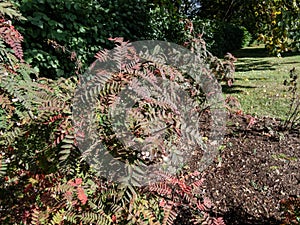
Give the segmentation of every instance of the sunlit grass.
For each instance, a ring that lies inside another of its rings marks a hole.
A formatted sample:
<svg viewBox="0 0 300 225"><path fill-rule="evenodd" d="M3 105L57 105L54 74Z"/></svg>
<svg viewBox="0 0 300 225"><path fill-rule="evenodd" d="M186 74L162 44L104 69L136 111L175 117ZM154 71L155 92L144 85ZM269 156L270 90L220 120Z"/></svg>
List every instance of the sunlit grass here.
<svg viewBox="0 0 300 225"><path fill-rule="evenodd" d="M296 69L296 73L300 74L300 54L281 57L281 58L268 56L262 45L257 47L249 47L233 53L238 59L236 66L235 82L232 88L223 87L223 90L226 95L231 95L237 98L240 102L244 113L259 116L265 116L285 119L289 106L289 94L287 91L287 87L283 85L284 80L289 78L289 72L294 66Z"/></svg>

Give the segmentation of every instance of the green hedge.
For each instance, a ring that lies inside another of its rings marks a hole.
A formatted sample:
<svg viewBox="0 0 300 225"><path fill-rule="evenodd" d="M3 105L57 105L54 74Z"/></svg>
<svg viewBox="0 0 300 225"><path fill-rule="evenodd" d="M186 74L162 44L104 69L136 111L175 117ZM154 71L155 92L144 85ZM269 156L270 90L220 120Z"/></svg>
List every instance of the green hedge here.
<svg viewBox="0 0 300 225"><path fill-rule="evenodd" d="M59 0L37 0L33 1L15 0L14 3L16 4L27 21L14 21L18 30L24 35L24 48L26 61L38 69L41 75L49 78L68 77L72 75L76 69L74 61L71 61L70 56L72 51L76 52L78 58L83 65L82 71L93 61L94 54L102 48L108 48L113 47L112 43L107 39L111 37L124 37L125 40L136 41L134 40L148 39L149 32L146 25L149 23L149 8L146 0L134 0L128 1L124 0L104 1L68 0L63 1ZM54 41L67 49L62 49L52 44L49 44L49 40Z"/></svg>
<svg viewBox="0 0 300 225"><path fill-rule="evenodd" d="M228 52L248 46L252 42L252 37L245 27L240 26L233 24L218 21L210 20L206 20L194 19L194 26L195 32L200 33L204 33L203 37L208 45L208 49L215 55L221 57Z"/></svg>
<svg viewBox="0 0 300 225"><path fill-rule="evenodd" d="M61 77L68 77L77 72L81 73L85 71L86 67L92 63L94 54L102 48L112 48L112 43L107 39L110 37L122 37L126 40L132 41L148 39L156 39L169 41L179 44L183 44L187 37L184 22L185 17L164 7L159 7L152 4L147 0L135 0L129 1L125 0L105 1L67 0L63 1L59 0L37 0L33 1L23 0L13 0L27 21L13 21L17 28L23 35L25 40L23 45L25 60L38 70L39 74L42 76L54 79ZM194 23L195 33L202 33L204 30L204 39L208 44L208 49L214 54L221 57L227 52L243 47L250 42L251 36L245 28L231 24L210 20L202 20L195 18Z"/></svg>

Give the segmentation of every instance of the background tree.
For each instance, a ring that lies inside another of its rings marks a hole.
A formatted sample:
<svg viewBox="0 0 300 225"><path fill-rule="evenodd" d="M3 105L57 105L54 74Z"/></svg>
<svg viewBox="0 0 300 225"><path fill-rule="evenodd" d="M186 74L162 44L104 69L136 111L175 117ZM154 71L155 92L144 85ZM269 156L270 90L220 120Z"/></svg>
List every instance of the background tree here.
<svg viewBox="0 0 300 225"><path fill-rule="evenodd" d="M218 0L214 1L204 0L200 0L200 7L199 16L210 19L215 19L227 22L232 22L232 21L237 19L238 18L243 19L241 10L243 11L244 7L249 8L246 6L252 5L252 1L247 1L243 0L239 1L231 0Z"/></svg>
<svg viewBox="0 0 300 225"><path fill-rule="evenodd" d="M198 15L202 18L214 19L232 23L246 27L249 32L256 37L260 36L266 45L267 48L271 54L279 54L286 51L300 51L299 39L300 40L299 28L300 8L299 10L300 3L296 0L287 1L285 0L269 0L263 1L251 0L247 1L221 0L214 1L204 0L200 0L200 4L201 6Z"/></svg>
<svg viewBox="0 0 300 225"><path fill-rule="evenodd" d="M151 2L155 5L161 7L171 9L171 11L182 14L183 15L189 16L190 18L196 15L199 9L200 5L199 0L153 0L149 2Z"/></svg>
<svg viewBox="0 0 300 225"><path fill-rule="evenodd" d="M255 9L257 24L256 22L256 26L260 35L261 40L263 40L266 46L270 53L278 55L283 52L292 51L300 51L300 3L295 0L290 1L280 0L273 1L267 0L269 1L264 1L257 5Z"/></svg>

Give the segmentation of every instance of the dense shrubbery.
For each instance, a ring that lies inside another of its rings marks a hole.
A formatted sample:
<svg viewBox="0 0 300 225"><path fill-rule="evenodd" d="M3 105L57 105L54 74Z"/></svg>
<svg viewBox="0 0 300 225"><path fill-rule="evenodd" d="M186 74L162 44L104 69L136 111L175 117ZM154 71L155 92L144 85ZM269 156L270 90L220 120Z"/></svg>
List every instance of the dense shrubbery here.
<svg viewBox="0 0 300 225"><path fill-rule="evenodd" d="M182 44L185 38L184 21L188 16L184 10L179 10L181 1L176 1L175 5L169 1L158 1L136 0L128 2L123 0L113 1L97 1L69 0L65 1L51 0L27 1L14 0L28 21L14 21L15 25L25 38L25 60L40 71L41 76L54 78L61 77L67 77L79 70L84 71L92 61L93 55L101 48L113 47L107 38L120 36L131 41L147 39L154 39L165 40L179 44ZM251 24L251 33L266 31L261 37L265 42L269 50L275 54L284 51L299 48L298 38L299 32L297 19L293 20L299 13L299 7L295 5L290 6L280 3L272 4L268 0L268 8L261 3L257 7L255 13L262 16L258 18L257 28L252 24L256 24L254 12L250 16ZM239 24L247 24L247 15L234 16L232 10L236 7L243 12L249 10L251 3L244 8L240 3L230 9L228 15L221 10L216 18L208 17L209 9L203 9L206 17L198 16L205 21L199 21L197 16L193 16L193 23L198 33L206 33L203 37L210 45L206 46L212 53L220 57L226 53L249 44L252 39L250 33ZM232 16L232 22L229 18L222 20L222 16ZM218 7L226 5L226 1L222 2ZM286 11L287 7L294 9L290 12ZM281 15L278 7L284 10ZM57 46L64 46L64 48L57 48ZM70 62L70 58L75 61ZM284 29L288 28L289 32Z"/></svg>
<svg viewBox="0 0 300 225"><path fill-rule="evenodd" d="M150 24L152 31L150 38L156 40L161 40L173 42L178 44L182 44L184 41L186 37L184 18L184 16L179 14L174 13L174 12L167 8L152 5L150 12L151 17Z"/></svg>
<svg viewBox="0 0 300 225"><path fill-rule="evenodd" d="M251 34L247 31L245 27L239 26L234 24L226 23L214 20L194 20L194 28L196 32L200 33L204 32L203 38L208 44L208 49L214 54L221 57L228 52L242 48L247 46L251 43L252 39Z"/></svg>
<svg viewBox="0 0 300 225"><path fill-rule="evenodd" d="M11 15L18 19L22 19L20 15L9 3L1 2L0 7L1 18L0 25L0 152L0 223L7 224L155 224L199 224L224 224L222 218L215 218L210 215L211 202L203 194L201 190L203 178L198 171L187 171L175 174L160 174L164 179L157 183L152 183L146 188L139 188L130 184L126 185L110 182L97 176L95 169L86 163L78 148L72 121L72 101L79 82L75 74L80 72L79 63L88 64L91 56L100 49L99 45L108 47L112 45L107 42L107 37L121 35L130 40L156 38L174 41L185 45L201 58L205 72L215 75L218 80L231 80L234 70L234 57L228 53L226 60L222 61L208 52L206 44L201 37L202 31L212 40L218 37L221 42L228 41L230 48L237 48L223 33L230 33L240 45L246 44L249 36L244 30L231 25L210 25L211 21L198 23L177 16L169 21L172 14L155 12L162 16L152 20L150 29L155 30L152 36L145 30L141 29L148 15L143 13L146 8L139 0L137 5L126 4L121 0L117 3L92 1L91 5L83 1L40 1L18 1L22 6L23 11L28 20L24 22L18 22L18 27L24 32L26 44L25 58L40 70L40 74L23 60L23 52L21 45L23 37L4 16ZM119 89L138 76L158 77L165 72L168 79L179 77L191 95L197 99L197 110L209 109L205 103L205 96L199 89L199 83L175 70L165 70L165 66L149 62L143 66L132 64L128 67L124 67L107 82L102 90L94 89L86 95L88 101L91 93L98 96L98 129L101 140L113 151L127 163L128 174L136 169L134 163L147 163L138 155L134 155L133 159L128 160L128 155L133 156L130 148L123 148L122 143L115 142L110 124L105 114ZM160 102L154 98L141 101L134 116L150 115L142 119L155 120L163 119L169 123L166 138L181 132L173 107L168 106L167 98ZM132 128L140 142L146 142L146 123L142 124L132 123ZM128 23L123 17L135 20L135 16L143 19ZM220 55L229 50L220 44ZM97 54L97 58L105 58L105 50ZM129 44L115 38L121 47ZM187 127L186 133L194 131L191 127ZM169 23L156 23L161 19ZM176 38L172 37L172 32L176 32ZM125 50L118 46L121 54ZM168 31L165 35L160 29ZM122 4L122 10L117 4ZM163 143L157 147L163 148Z"/></svg>
<svg viewBox="0 0 300 225"><path fill-rule="evenodd" d="M188 174L164 175L165 179L158 183L154 183L147 189L139 188L129 185L121 185L106 181L96 176L93 168L86 164L79 152L75 139L71 111L72 106L71 101L78 83L76 76L54 80L42 77L23 60L23 52L20 44L23 38L4 16L1 21L0 51L1 55L0 68L0 103L1 107L0 116L0 151L0 223L7 224L114 224L180 224L183 209L189 213L189 217L185 219L186 223L200 224L209 221L213 224L224 224L221 218L212 218L209 213L211 205L210 201L202 195L200 190L203 180L200 173L188 171ZM128 74L125 70L116 75L116 80L97 94L109 100L117 87L127 78L135 74ZM148 71L147 75L159 75L156 71ZM147 104L151 108L157 110L157 104ZM199 53L206 55L206 50L202 49ZM0 12L4 14L5 9L0 6ZM114 148L116 142L108 142ZM204 101L198 101L201 107ZM52 20L48 18L44 22L48 22ZM19 19L19 14L13 11ZM129 169L135 165L128 165ZM195 95L196 90L191 89ZM158 116L155 112L152 116ZM171 72L168 76L173 77ZM220 79L225 75L221 74Z"/></svg>
<svg viewBox="0 0 300 225"><path fill-rule="evenodd" d="M192 19L187 19L186 16L178 14L174 15L164 8L157 7L151 11L151 23L153 31L153 39L165 40L179 44L183 44L188 34L188 31L192 30L196 34L203 34L202 37L207 43L207 49L219 57L223 57L226 53L235 50L248 46L252 40L252 36L248 30L245 27L229 23L219 21L211 19L202 19L195 17Z"/></svg>
<svg viewBox="0 0 300 225"><path fill-rule="evenodd" d="M92 61L95 53L103 48L111 48L112 46L107 38L120 36L127 40L134 41L147 39L164 40L176 43L182 45L187 38L186 19L186 15L180 14L168 8L149 3L145 0L137 0L128 2L123 0L113 1L94 1L87 3L86 1L78 0L59 1L57 0L23 1L14 0L15 4L19 6L21 12L27 20L17 21L13 22L24 37L24 59L40 72L40 76L51 78L68 77L75 73L84 71ZM220 57L229 52L244 46L248 44L251 38L250 34L244 28L234 25L211 20L205 21L197 19L193 20L195 32L199 34L204 33L203 37L210 45L207 46L212 53Z"/></svg>
<svg viewBox="0 0 300 225"><path fill-rule="evenodd" d="M24 49L26 61L39 70L41 76L51 78L68 77L74 73L74 67L83 67L81 71L84 71L93 60L94 54L102 48L113 47L108 40L109 37L121 36L130 41L140 40L148 38L149 10L146 0L123 1L125 0L111 1L100 1L68 0L64 1L56 0L23 1L15 0L16 5L20 8L22 15L28 20L24 21L14 21L17 28L24 36ZM53 42L65 47L62 49L57 47ZM71 63L70 58L76 60ZM75 51L77 55L76 59L74 58ZM77 58L80 62L75 63Z"/></svg>

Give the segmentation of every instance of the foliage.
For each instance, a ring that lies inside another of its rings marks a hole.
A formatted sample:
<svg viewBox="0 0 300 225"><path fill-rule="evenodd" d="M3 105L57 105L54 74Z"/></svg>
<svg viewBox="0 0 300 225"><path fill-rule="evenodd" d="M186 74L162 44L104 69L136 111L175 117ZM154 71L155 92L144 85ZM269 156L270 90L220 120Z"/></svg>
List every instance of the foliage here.
<svg viewBox="0 0 300 225"><path fill-rule="evenodd" d="M171 104L172 96L165 92L164 97L150 96L137 82L137 77L153 84L157 93L161 93L163 87L157 82L160 77L178 83L194 98L199 112L205 105L205 97L199 88L199 83L191 77L181 73L175 68L169 68L164 66L163 62L159 61L160 55L154 58L149 55L143 55L143 60L136 59L134 49L130 43L124 42L122 38L113 38L116 46L113 52L103 51L96 54L97 61L91 67L87 73L80 79L83 89L79 91L80 95L75 98L76 105L84 105L80 110L80 115L75 114L75 118L80 118L88 124L89 130L78 120L77 130L85 137L89 137L89 148L83 153L83 157L88 160L97 158L97 162L91 165L100 174L107 174L106 168L102 165L114 165L114 160L105 157L107 149L115 158L125 163L125 172L121 181L127 180L129 182L119 186L124 194L124 200L128 206L123 208L122 217L114 212L114 219L119 222L123 221L127 224L146 224L176 224L176 220L182 221L182 217L176 217L183 210L188 210L192 214L188 222L198 224L210 221L214 224L224 224L221 218L216 219L210 218L208 214L201 212L208 208L208 199L205 199L205 203L201 203L201 195L195 193L202 182L196 180L190 184L186 181L167 174L158 173L151 175L165 177L161 182L150 185L151 196L148 191L140 193L134 186L142 185L143 177L147 176L143 168L154 163L167 166L166 159L180 161L181 155L186 154L185 147L182 143L178 143L179 135L190 137L194 131L192 126L182 127ZM211 55L206 51L203 39L190 41L189 46L201 59L204 71L208 69L207 73L211 74L209 59ZM125 97L124 101L129 102L138 98L138 102L129 108L123 108L119 111L115 108L121 97ZM105 69L105 63L117 66L118 70L109 74ZM99 139L106 148L95 148ZM180 146L180 149L170 149L168 145L170 141L173 146ZM120 179L119 175L123 171L118 168L118 176L109 179L115 180ZM131 145L125 144L117 138L125 138ZM91 112L90 104L95 106L95 113ZM96 124L92 121L87 123L90 118L96 118ZM126 115L130 117L129 121L124 118L124 109ZM132 135L127 136L128 131L123 132L124 126ZM129 84L134 88L125 89ZM172 188L175 193L168 193ZM160 198L159 206L157 194ZM120 95L122 91L127 94ZM153 133L153 128L158 131ZM191 202L185 204L186 200ZM90 82L93 78L95 82ZM93 124L93 129L89 128ZM100 87L96 82L100 83Z"/></svg>
<svg viewBox="0 0 300 225"><path fill-rule="evenodd" d="M243 42L242 48L248 45L248 41L252 42L256 42L256 40L260 32L257 26L257 22L260 18L256 17L257 4L260 4L260 2L255 0L239 0L241 1L223 0L212 1L206 0L199 0L199 3L201 6L197 14L199 18L206 20L218 21L217 24L230 24L228 25L237 27L232 29L236 30L238 26L242 30L236 32L241 34L241 31L244 31L245 41L241 41ZM221 36L223 33L221 31ZM240 43L240 41L237 42Z"/></svg>
<svg viewBox="0 0 300 225"><path fill-rule="evenodd" d="M208 198L202 196L200 188L204 179L199 179L199 173L192 173L180 178L178 178L165 174L166 180L159 183L153 183L147 188L134 188L135 193L127 200L126 189L106 182L89 173L81 173L73 174L73 178L68 180L60 174L52 174L46 175L29 173L31 172L21 171L19 183L10 179L5 182L7 189L12 189L13 185L15 190L23 190L22 197L18 198L20 204L19 207L10 212L8 208L2 208L3 214L0 221L6 224L15 224L20 221L24 224L97 224L105 225L114 224L150 224L154 225L163 224L202 224L208 223L217 225L224 224L222 218L215 218L211 216L209 210L212 204ZM181 213L189 213L187 218ZM6 201L5 203L11 205L14 203ZM79 167L77 171L82 171Z"/></svg>
<svg viewBox="0 0 300 225"><path fill-rule="evenodd" d="M159 7L167 9L170 13L171 11L176 14L180 14L186 16L188 16L188 18L193 18L191 17L195 16L199 9L199 7L198 0L155 0L150 2L154 3L152 4Z"/></svg>
<svg viewBox="0 0 300 225"><path fill-rule="evenodd" d="M111 166L116 164L116 158L124 162L124 174L132 184L139 186L143 180L130 175L139 173L138 177L146 177L139 169L135 171L139 164L142 167L155 163L164 166L164 160L171 159L175 162L182 162L182 154L187 154L189 142L201 146L201 138L195 130L195 124L189 123L182 125L178 116L178 110L186 110L172 106L177 102L172 94L172 88L166 91L165 82L175 83L190 96L192 103L192 108L197 107L195 111L200 113L213 107L206 100L206 96L201 88L206 79L211 80L214 76L219 80L225 80L231 83L234 70L233 62L235 58L229 54L227 61L223 62L214 57L206 50L204 41L200 38L191 40L189 46L197 58L197 66L201 65L201 72L194 77L181 71L173 66L167 66L160 59L174 56L163 53L154 57L147 52L143 56L143 58L139 58L131 44L123 41L123 38L115 38L116 47L113 52L105 50L96 54L97 60L80 80L80 85L74 99L74 118L78 121L76 126L77 132L83 137L87 137L80 144L84 149L83 157L91 161L99 160L93 166L98 169L100 174L106 174L105 165ZM136 102L132 107L118 108L119 101L127 103ZM116 72L106 71L107 65L116 65ZM141 80L151 84L147 90L137 81ZM113 158L105 157L107 149L114 156ZM126 140L131 144L124 144L120 138ZM187 142L183 141L182 137L187 138ZM157 95L164 92L163 97ZM213 87L218 88L217 82ZM189 114L192 110L185 112ZM119 171L118 176L123 173Z"/></svg>
<svg viewBox="0 0 300 225"><path fill-rule="evenodd" d="M185 41L183 45L192 51L198 53L203 59L206 64L208 64L211 71L214 74L218 81L226 81L230 87L234 81L235 65L236 59L231 53L227 53L222 60L212 54L208 49L212 48L212 45L209 47L203 36L208 37L207 32L199 33L199 28L196 24L196 29L193 22L189 20L185 20L185 31L186 29Z"/></svg>
<svg viewBox="0 0 300 225"><path fill-rule="evenodd" d="M289 92L291 96L289 96L290 100L289 110L287 114L287 117L283 124L283 129L295 129L300 126L300 98L298 88L299 82L299 78L297 73L295 67L294 68L290 70L289 80L285 80L284 83L285 86L288 86L288 92Z"/></svg>
<svg viewBox="0 0 300 225"><path fill-rule="evenodd" d="M0 140L1 159L0 168L0 177L1 183L0 187L1 199L0 203L1 213L1 223L15 224L23 219L19 218L25 213L30 211L32 206L33 197L36 195L35 190L29 193L25 192L26 188L36 182L32 180L28 177L44 176L58 170L60 164L67 162L67 157L72 155L71 151L74 151L71 122L70 117L70 100L72 96L72 92L75 88L76 80L61 79L56 82L43 78L39 78L33 69L22 60L22 50L21 45L22 37L16 29L11 25L9 21L3 18L1 22L0 49L1 54L0 69L0 131L1 135ZM15 203L20 201L20 207L12 208ZM17 11L13 12L9 11L12 15L17 15ZM40 190L46 187L41 184Z"/></svg>
<svg viewBox="0 0 300 225"><path fill-rule="evenodd" d="M246 1L244 0L240 1L224 0L208 1L210 0L200 0L200 9L198 13L198 15L202 18L209 19L213 19L226 22L238 22L238 17L240 21L240 22L236 24L241 24L242 21L245 21L245 16L249 16L252 15L251 11L248 9L251 9L252 3L255 2L251 0ZM246 9L248 14L248 15L244 13ZM250 22L251 24L251 21L247 21Z"/></svg>
<svg viewBox="0 0 300 225"><path fill-rule="evenodd" d="M164 209L164 215L163 224L210 224L221 225L225 224L222 218L214 218L210 216L209 211L212 206L210 199L202 195L200 188L205 180L201 177L199 172L195 172L183 173L180 175L175 176L171 176L167 174L164 174L164 180L157 183L151 184L149 187L149 191L159 196L160 200L159 206Z"/></svg>
<svg viewBox="0 0 300 225"><path fill-rule="evenodd" d="M127 185L113 183L96 175L99 171L88 165L80 154L78 148L78 143L75 139L75 132L71 114L72 102L76 88L79 82L75 76L54 80L38 76L37 72L30 65L23 61L21 43L23 38L16 29L3 17L0 28L0 51L1 55L0 68L0 134L0 224L158 224L173 224L180 223L180 217L177 218L176 213L180 214L182 210L187 210L191 213L190 222L194 224L200 224L204 221L210 221L214 224L224 224L221 218L215 219L203 211L209 208L209 200L203 197L199 189L202 181L198 173L192 173L182 177L176 177L164 173L165 179L160 183L150 185L151 190L135 187L132 182ZM124 150L109 134L110 128L108 121L104 116L106 110L114 99L119 87L132 80L136 76L154 76L159 77L165 74L168 79L177 79L195 99L195 103L202 108L209 109L204 95L197 86L197 82L173 69L169 70L160 63L154 64L150 60L142 65L132 65L115 74L112 79L106 81L105 89L99 90L94 90L98 98L98 129L100 137L110 148L113 155L127 160L128 170L136 170L134 162L149 164L165 155L159 155L149 159L140 155L130 157L132 152L129 148ZM181 132L187 135L193 131L193 127L180 128L180 122L167 98L161 100L155 99L149 102L142 100L136 108L146 115L145 119L152 121L162 119L169 123L168 136L178 136ZM147 124L133 124L132 128L145 146L150 148L151 141L147 140ZM207 50L196 46L203 41L199 40L190 42L191 47L202 57L205 72L210 75L212 71L209 67L209 63L205 60L208 55ZM117 38L115 42L119 51L115 57L122 56L124 48L128 47L129 43ZM174 185L173 198L170 202L169 196L156 189L157 185L170 188ZM104 50L95 55L100 60L106 57ZM58 48L63 49L56 41L50 43ZM138 113L132 116L139 121ZM12 15L16 16L17 12L8 11ZM138 87L136 91L142 94ZM175 204L170 207L171 201ZM193 181L189 182L190 177Z"/></svg>
<svg viewBox="0 0 300 225"><path fill-rule="evenodd" d="M246 47L250 45L252 43L253 39L252 35L251 34L247 29L247 28L243 26L239 26L239 27L242 31L243 32L242 37L242 41L241 45L242 47Z"/></svg>
<svg viewBox="0 0 300 225"><path fill-rule="evenodd" d="M150 25L152 32L150 39L157 40L162 40L172 42L177 44L182 45L187 36L185 19L187 19L185 15L179 12L175 5L177 4L166 3L169 1L161 1L160 3L152 4L150 8Z"/></svg>
<svg viewBox="0 0 300 225"><path fill-rule="evenodd" d="M39 168L45 172L51 169L68 150L70 154L71 146L66 149L60 149L65 147L64 141L70 142L68 138L73 142L72 133L70 106L69 103L72 97L72 89L74 90L76 82L71 79L61 79L54 83L53 81L36 77L34 71L26 63L16 63L13 70L9 68L7 64L4 64L1 69L1 83L0 87L1 95L1 133L0 146L4 151L6 159L10 161L15 166L32 170ZM13 171L16 169L12 166L9 170Z"/></svg>
<svg viewBox="0 0 300 225"><path fill-rule="evenodd" d="M9 16L11 18L15 18L19 20L24 20L24 19L20 13L16 10L10 2L6 2L0 1L0 36L1 34L0 45L1 49L0 56L2 66L4 66L4 62L9 64L10 68L14 67L14 57L15 55L18 59L22 60L23 58L23 51L21 45L22 40L23 42L23 36L16 30L14 26L12 26L11 21L4 18L5 16ZM6 44L7 45L12 49L14 56L10 53L10 49L6 48ZM4 61L7 60L6 62Z"/></svg>
<svg viewBox="0 0 300 225"><path fill-rule="evenodd" d="M14 6L10 1L5 1L1 0L0 3L0 13L1 17L6 16L10 17L11 18L15 18L20 20L24 20L25 19L20 13Z"/></svg>
<svg viewBox="0 0 300 225"><path fill-rule="evenodd" d="M216 19L222 21L230 22L235 24L244 26L252 35L260 38L260 40L264 41L269 52L274 55L279 55L284 52L289 51L299 51L300 44L299 43L300 38L299 33L299 15L300 11L299 2L296 0L287 1L281 0L254 1L256 0L240 1L225 0L215 1L200 0L201 8L200 7L199 17L207 19Z"/></svg>
<svg viewBox="0 0 300 225"><path fill-rule="evenodd" d="M215 19L204 19L198 16L194 16L189 19L189 16L179 10L174 9L174 5L168 5L166 1L161 1L161 4L154 4L150 11L151 20L150 21L150 26L152 27L153 33L152 39L164 40L176 43L182 45L187 38L191 28L197 34L203 34L203 38L208 44L207 48L215 55L221 57L228 52L247 46L252 39L252 36L245 27L231 23ZM177 6L184 5L184 3L182 3Z"/></svg>
<svg viewBox="0 0 300 225"><path fill-rule="evenodd" d="M280 56L281 53L288 51L300 51L300 31L300 7L296 0L290 1L286 1L278 0L276 1L265 1L257 5L256 14L258 30L261 32L260 38L265 42L267 48L271 54Z"/></svg>
<svg viewBox="0 0 300 225"><path fill-rule="evenodd" d="M108 48L112 46L107 39L113 36L121 36L128 40L132 41L146 39L149 32L147 28L148 20L148 5L145 0L123 1L125 0L111 1L98 1L72 0L63 1L57 0L49 0L29 1L13 0L21 11L22 15L28 19L25 21L14 21L18 30L25 36L24 43L25 60L40 72L40 76L51 78L68 77L75 74L78 69L78 63L81 70L79 71L84 71L90 63L92 63L94 54L99 51L102 47ZM65 47L64 49L58 48L53 43L53 42ZM74 59L75 51L77 55L75 62L69 59Z"/></svg>
<svg viewBox="0 0 300 225"><path fill-rule="evenodd" d="M115 164L102 156L104 155L103 149L97 149L94 152L94 147L99 139L114 156L126 162L125 166L134 171L135 165L142 165L162 161L163 163L163 157L172 157L176 161L181 159L180 152L186 151L185 146L179 143L181 133L191 132L195 129L191 123L185 130L180 130L180 122L176 112L177 108L172 107L174 99L172 93L164 94L163 98L156 96L159 93L164 93L164 79L175 82L179 85L191 95L195 104L199 106L198 110L202 110L204 96L200 89L199 82L190 77L190 81L182 75L179 71L172 67L168 68L158 59L162 56L156 56L157 61L150 55L143 56L143 59L136 59L135 50L129 43L124 42L122 38L113 39L116 44L115 52L111 53L114 56L109 59L107 51L100 51L96 56L98 60L93 65L81 82L83 89L79 96L75 96L75 104L85 106L79 109L74 109L80 113L76 118L80 118L84 121L89 121L90 114L92 113L92 118L99 118L99 123L96 128L99 134L94 134L91 129L85 129L85 124L76 128L80 131L88 131L83 135L91 140L90 148L85 151L93 157L100 155L100 165L104 163L111 165ZM125 92L126 102L136 101L137 96L140 100L132 108L122 109L115 109L121 91ZM104 69L98 69L103 62L112 65L116 64L120 71L111 75ZM149 82L154 85L154 90L145 91L138 83L138 78ZM125 128L131 131L135 135L123 138L129 138L130 145L124 145L117 137L126 135ZM91 79L91 74L98 78L104 87L100 88L97 83L97 79L92 83L95 87L86 86L85 81ZM97 104L97 112L91 112L88 104ZM129 181L136 185L140 185L140 181L136 179ZM172 149L168 144L180 146L180 149ZM127 121L124 117L124 110L126 115L130 115L131 120ZM150 91L157 94L153 97L146 93ZM132 86L132 91L126 89L128 85ZM153 134L153 129L162 131ZM203 69L205 76L210 72ZM116 129L120 129L120 133L114 133ZM146 158L140 157L144 154L148 155ZM94 127L92 122L88 125ZM133 172L128 172L128 176ZM110 109L113 109L113 115ZM109 121L114 121L113 124Z"/></svg>
<svg viewBox="0 0 300 225"><path fill-rule="evenodd" d="M223 22L218 20L214 20L202 19L194 18L193 22L194 26L195 32L199 33L203 33L203 39L209 44L208 49L215 55L219 57L223 56L225 54L249 45L252 39L251 35L245 27L236 25L231 23Z"/></svg>
<svg viewBox="0 0 300 225"><path fill-rule="evenodd" d="M3 46L3 41L11 47L14 53L14 54L18 59L23 60L23 51L21 47L21 42L23 39L22 35L16 30L14 28L12 25L9 25L9 21L7 21L4 19L0 19L1 27L1 31L0 29L2 41L1 45L2 44ZM4 51L6 50L3 48L1 55L4 56L8 54L9 53ZM4 60L4 59L5 58L1 59Z"/></svg>
<svg viewBox="0 0 300 225"><path fill-rule="evenodd" d="M103 48L111 48L112 46L108 39L110 37L121 36L130 41L149 39L170 41L182 45L185 40L187 35L186 24L187 15L178 9L190 4L197 4L185 2L177 6L166 1L156 2L152 3L145 0L138 0L127 2L123 2L123 0L113 1L94 1L87 3L81 0L69 0L64 2L55 0L39 1L22 1L14 0L15 4L20 8L22 13L27 19L26 21L14 21L18 30L25 36L24 43L25 60L33 66L40 74L40 76L51 78L66 77L80 73L85 70L92 61L92 56L98 51ZM248 32L237 26L213 22L209 25L207 22L204 26L197 27L197 32L202 33L205 25L205 32L204 39L209 43L214 43L212 47L209 44L208 49L218 56L222 56L226 53L232 50L240 47L247 43L243 37Z"/></svg>

